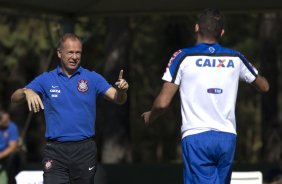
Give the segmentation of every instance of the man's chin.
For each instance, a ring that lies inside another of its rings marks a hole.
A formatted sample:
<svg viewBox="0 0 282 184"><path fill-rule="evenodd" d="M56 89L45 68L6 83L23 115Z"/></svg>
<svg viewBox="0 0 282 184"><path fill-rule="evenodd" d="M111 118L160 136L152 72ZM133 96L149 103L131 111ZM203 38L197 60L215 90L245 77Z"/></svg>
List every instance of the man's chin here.
<svg viewBox="0 0 282 184"><path fill-rule="evenodd" d="M72 65L67 67L69 68L67 69L72 70L76 70L77 69L79 65Z"/></svg>

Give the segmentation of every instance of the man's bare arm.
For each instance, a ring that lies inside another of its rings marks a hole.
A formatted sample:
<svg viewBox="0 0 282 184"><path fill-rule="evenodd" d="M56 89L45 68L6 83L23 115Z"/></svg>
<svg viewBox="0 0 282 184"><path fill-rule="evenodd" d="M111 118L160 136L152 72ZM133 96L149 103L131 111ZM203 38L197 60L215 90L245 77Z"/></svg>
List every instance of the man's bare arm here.
<svg viewBox="0 0 282 184"><path fill-rule="evenodd" d="M165 112L165 111L169 106L175 94L178 90L178 85L169 82L165 82L159 94L156 98L150 111L144 112L141 116L144 120L145 124L148 124L154 121L158 117Z"/></svg>
<svg viewBox="0 0 282 184"><path fill-rule="evenodd" d="M7 148L0 152L0 159L1 161L4 157L5 158L16 151L17 147L17 141L10 141Z"/></svg>
<svg viewBox="0 0 282 184"><path fill-rule="evenodd" d="M26 99L25 93L23 92L27 89L25 88L21 88L17 90L12 94L11 98L11 102L16 103L20 103L25 101Z"/></svg>
<svg viewBox="0 0 282 184"><path fill-rule="evenodd" d="M264 76L258 75L255 80L255 81L251 84L255 86L258 91L263 92L268 92L269 90L269 85L268 81L263 77Z"/></svg>
<svg viewBox="0 0 282 184"><path fill-rule="evenodd" d="M11 102L15 103L19 103L24 101L26 100L28 104L29 111L31 111L35 112L35 113L40 111L40 109L44 109L44 106L42 101L39 95L36 93L31 89L26 88L22 88L17 90L12 94L11 98Z"/></svg>

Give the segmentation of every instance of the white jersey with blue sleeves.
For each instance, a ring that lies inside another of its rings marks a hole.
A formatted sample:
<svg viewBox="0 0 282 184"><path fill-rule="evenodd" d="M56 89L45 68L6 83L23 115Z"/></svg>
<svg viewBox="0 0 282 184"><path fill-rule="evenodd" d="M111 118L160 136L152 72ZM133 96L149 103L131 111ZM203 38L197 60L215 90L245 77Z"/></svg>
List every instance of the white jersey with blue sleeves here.
<svg viewBox="0 0 282 184"><path fill-rule="evenodd" d="M195 46L175 52L170 60L162 79L169 82L179 85L181 101L182 127L181 126L182 137L211 130L226 132L236 134L236 130L235 107L237 95L239 79L249 83L253 82L256 78L258 72L243 55L236 51L223 47L217 43L211 44L201 43Z"/></svg>

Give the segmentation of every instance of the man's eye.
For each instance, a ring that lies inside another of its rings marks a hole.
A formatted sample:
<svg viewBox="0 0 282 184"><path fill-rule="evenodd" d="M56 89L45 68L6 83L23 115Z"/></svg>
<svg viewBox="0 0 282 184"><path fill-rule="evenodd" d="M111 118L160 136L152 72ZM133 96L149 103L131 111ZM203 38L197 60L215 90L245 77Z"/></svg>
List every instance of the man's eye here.
<svg viewBox="0 0 282 184"><path fill-rule="evenodd" d="M71 51L66 53L69 55L74 55L72 54L81 55L81 52L73 52Z"/></svg>

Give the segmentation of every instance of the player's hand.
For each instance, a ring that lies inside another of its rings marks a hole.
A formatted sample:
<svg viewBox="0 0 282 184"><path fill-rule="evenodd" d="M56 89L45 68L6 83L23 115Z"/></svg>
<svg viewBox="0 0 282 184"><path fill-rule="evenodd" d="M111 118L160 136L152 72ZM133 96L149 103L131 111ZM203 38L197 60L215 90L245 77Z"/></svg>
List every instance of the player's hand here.
<svg viewBox="0 0 282 184"><path fill-rule="evenodd" d="M151 121L150 120L151 111L146 111L148 112L144 112L141 116L141 118L143 118L145 125L149 125Z"/></svg>
<svg viewBox="0 0 282 184"><path fill-rule="evenodd" d="M30 89L25 89L24 91L26 98L26 100L28 104L29 111L33 111L35 113L39 112L42 108L43 111L44 107L42 101L39 95L32 90Z"/></svg>
<svg viewBox="0 0 282 184"><path fill-rule="evenodd" d="M115 87L118 92L123 92L123 93L127 92L127 91L129 87L129 85L125 79L123 79L123 70L120 70L119 76L117 82L115 83Z"/></svg>

